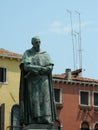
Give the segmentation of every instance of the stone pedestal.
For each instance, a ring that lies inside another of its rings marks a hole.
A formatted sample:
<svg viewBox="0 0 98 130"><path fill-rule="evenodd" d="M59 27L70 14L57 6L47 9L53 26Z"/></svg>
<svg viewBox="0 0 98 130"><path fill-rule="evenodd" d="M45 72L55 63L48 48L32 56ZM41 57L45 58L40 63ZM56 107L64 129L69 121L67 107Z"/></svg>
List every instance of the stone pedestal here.
<svg viewBox="0 0 98 130"><path fill-rule="evenodd" d="M23 128L22 130L60 130L59 126L56 126L48 124L33 124L29 125Z"/></svg>

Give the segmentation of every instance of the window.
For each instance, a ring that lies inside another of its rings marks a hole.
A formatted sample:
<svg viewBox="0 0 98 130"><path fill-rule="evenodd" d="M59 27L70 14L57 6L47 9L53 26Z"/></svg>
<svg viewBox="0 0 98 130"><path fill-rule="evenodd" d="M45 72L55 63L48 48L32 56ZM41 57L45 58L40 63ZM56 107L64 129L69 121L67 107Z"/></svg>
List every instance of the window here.
<svg viewBox="0 0 98 130"><path fill-rule="evenodd" d="M57 103L62 103L62 93L60 88L54 88L55 101Z"/></svg>
<svg viewBox="0 0 98 130"><path fill-rule="evenodd" d="M87 91L80 91L80 105L89 105L89 92Z"/></svg>
<svg viewBox="0 0 98 130"><path fill-rule="evenodd" d="M93 130L98 130L98 122L95 126L95 129Z"/></svg>
<svg viewBox="0 0 98 130"><path fill-rule="evenodd" d="M89 130L89 124L88 123L84 121L81 125L81 130Z"/></svg>
<svg viewBox="0 0 98 130"><path fill-rule="evenodd" d="M7 69L2 67L0 67L0 82L6 82L7 78Z"/></svg>
<svg viewBox="0 0 98 130"><path fill-rule="evenodd" d="M94 92L93 101L93 105L98 107L98 92Z"/></svg>
<svg viewBox="0 0 98 130"><path fill-rule="evenodd" d="M12 125L11 130L20 130L19 125L20 127L19 118L19 104L18 106L17 104L13 106L11 112L11 127Z"/></svg>
<svg viewBox="0 0 98 130"><path fill-rule="evenodd" d="M1 104L0 107L0 130L4 130L4 121L5 109L5 104Z"/></svg>

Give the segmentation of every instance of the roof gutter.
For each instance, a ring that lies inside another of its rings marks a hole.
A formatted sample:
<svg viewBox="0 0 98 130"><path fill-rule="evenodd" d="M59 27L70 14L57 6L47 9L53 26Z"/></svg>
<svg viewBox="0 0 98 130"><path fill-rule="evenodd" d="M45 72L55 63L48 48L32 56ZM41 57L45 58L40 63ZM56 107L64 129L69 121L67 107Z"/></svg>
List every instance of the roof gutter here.
<svg viewBox="0 0 98 130"><path fill-rule="evenodd" d="M20 59L21 61L22 57L15 56L12 56L4 55L0 54L0 57L12 58L16 59Z"/></svg>
<svg viewBox="0 0 98 130"><path fill-rule="evenodd" d="M67 80L63 79L55 79L53 78L54 83L55 82L59 82L57 83L61 82L67 84L77 84L87 86L94 86L98 87L98 83L92 82L80 81Z"/></svg>

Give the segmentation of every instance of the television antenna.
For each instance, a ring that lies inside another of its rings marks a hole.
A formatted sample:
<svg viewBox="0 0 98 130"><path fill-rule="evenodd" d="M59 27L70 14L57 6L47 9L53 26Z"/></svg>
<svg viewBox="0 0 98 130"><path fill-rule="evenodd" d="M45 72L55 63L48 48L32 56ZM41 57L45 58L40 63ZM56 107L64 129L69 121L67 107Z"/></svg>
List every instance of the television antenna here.
<svg viewBox="0 0 98 130"><path fill-rule="evenodd" d="M67 9L68 14L69 12L70 18L71 30L72 41L73 51L73 57L74 67L74 71L75 69L75 50L74 43L73 30L73 25L72 16L72 12L71 11Z"/></svg>
<svg viewBox="0 0 98 130"><path fill-rule="evenodd" d="M80 13L79 12L75 10L75 13L78 15L79 19L78 17L79 21L78 19L79 22L78 31L74 31L73 28L72 11L71 13L71 11L67 9L68 14L69 12L70 17L71 31L72 40L73 50L73 58L74 66L74 70L77 69L78 66L78 69L82 69L82 56L81 41L81 22ZM76 47L77 49L78 47L78 53L77 51Z"/></svg>
<svg viewBox="0 0 98 130"><path fill-rule="evenodd" d="M79 32L78 34L79 38L78 36L79 40L78 38L79 50L79 68L82 68L82 52L81 39L81 20L80 13L79 12L75 10L75 12L78 16L79 20Z"/></svg>

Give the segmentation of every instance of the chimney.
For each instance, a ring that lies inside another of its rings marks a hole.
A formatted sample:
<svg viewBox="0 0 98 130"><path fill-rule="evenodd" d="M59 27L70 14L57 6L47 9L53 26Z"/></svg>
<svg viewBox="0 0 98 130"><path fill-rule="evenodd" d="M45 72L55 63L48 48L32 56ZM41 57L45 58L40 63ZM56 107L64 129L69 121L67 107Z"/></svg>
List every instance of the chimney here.
<svg viewBox="0 0 98 130"><path fill-rule="evenodd" d="M67 68L66 71L66 78L67 80L71 80L71 69Z"/></svg>

